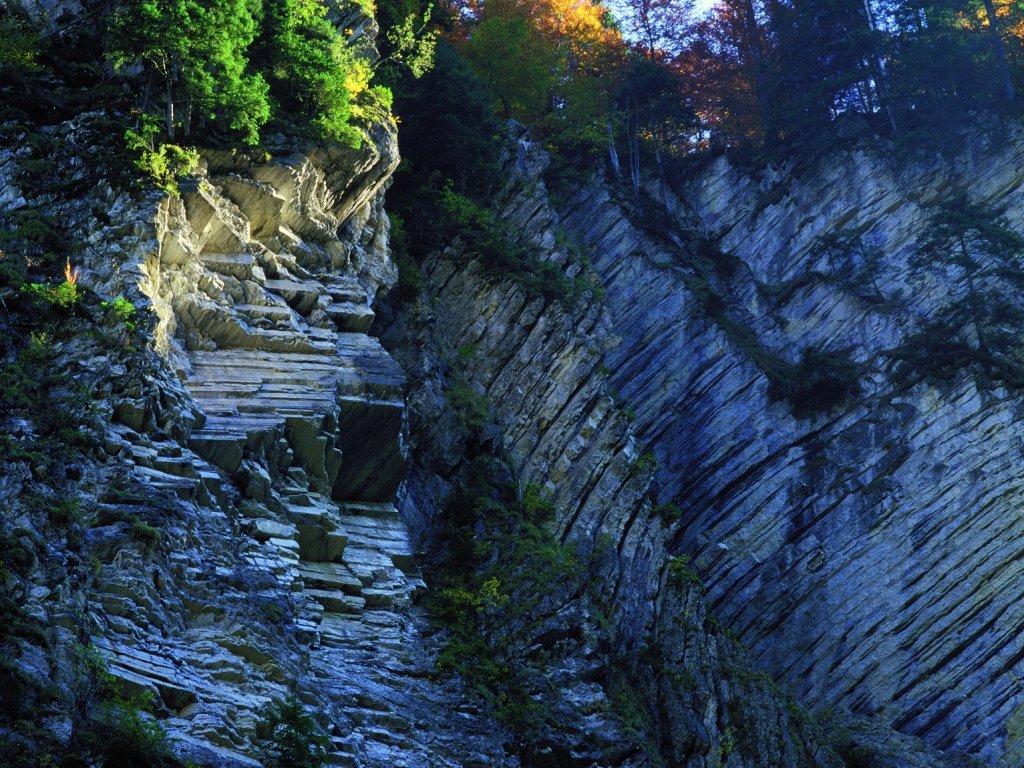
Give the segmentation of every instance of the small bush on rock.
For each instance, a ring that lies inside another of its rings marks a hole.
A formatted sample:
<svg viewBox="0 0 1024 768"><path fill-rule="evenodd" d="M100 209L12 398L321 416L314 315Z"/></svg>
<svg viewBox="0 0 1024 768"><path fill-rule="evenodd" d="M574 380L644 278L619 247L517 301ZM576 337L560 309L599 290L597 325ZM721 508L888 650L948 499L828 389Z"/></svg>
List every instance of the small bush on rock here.
<svg viewBox="0 0 1024 768"><path fill-rule="evenodd" d="M327 757L327 749L330 743L329 739L309 714L300 700L293 694L284 699L273 702L264 713L264 720L259 729L267 733L263 756L267 768L321 768Z"/></svg>
<svg viewBox="0 0 1024 768"><path fill-rule="evenodd" d="M846 352L831 352L807 348L803 351L799 363L782 367L772 372L768 390L769 397L775 400L787 400L791 406L796 418L807 418L818 413L826 412L843 404L859 392L859 369Z"/></svg>

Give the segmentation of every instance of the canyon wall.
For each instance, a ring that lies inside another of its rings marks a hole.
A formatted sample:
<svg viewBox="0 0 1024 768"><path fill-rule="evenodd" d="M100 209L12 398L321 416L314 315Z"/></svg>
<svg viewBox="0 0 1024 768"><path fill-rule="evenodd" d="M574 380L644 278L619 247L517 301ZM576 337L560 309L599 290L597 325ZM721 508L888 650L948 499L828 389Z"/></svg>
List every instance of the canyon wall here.
<svg viewBox="0 0 1024 768"><path fill-rule="evenodd" d="M662 668L693 674L696 661L684 651L694 631L667 586L674 557L685 556L706 586L706 608L750 650L754 663L812 711L847 711L866 735L861 749L877 748L874 765L942 761L941 752L967 754L988 764L1016 765L1024 748L1019 723L1022 613L1016 593L1020 556L1020 397L968 367L948 381L908 373L901 354L951 302L965 300L952 272L940 276L911 268L911 256L936 202L956 190L1005 213L1013 228L1022 230L1021 135L976 136L957 157L920 157L903 163L868 151L850 151L807 166L745 173L721 159L670 189L651 180L644 194L655 221L639 215L630 189L614 180L595 179L574 191L556 213L540 180L545 158L536 148L506 164L513 181L500 215L570 274L592 269L606 293L573 305L530 297L512 281L497 283L482 271L456 267L459 244L427 265L430 335L444 347L420 369L424 384L411 396L414 409L438 397L429 373L457 349L471 347L470 377L489 400L509 451L525 480L542 484L558 500L558 534L600 560L603 596L615 610L614 645L627 656L657 643ZM843 404L814 412L773 394L766 358L796 367L806 349L849 356L857 393ZM814 245L818 236L852 231L879 255L868 285L857 284ZM681 756L700 751L671 720L676 702L694 703L678 686L649 694ZM405 502L410 518L422 518L433 475L420 492L414 484ZM444 463L444 434L431 437L431 459ZM924 740L913 758L894 732ZM774 746L742 744L749 754L778 755ZM436 421L420 431L444 430Z"/></svg>

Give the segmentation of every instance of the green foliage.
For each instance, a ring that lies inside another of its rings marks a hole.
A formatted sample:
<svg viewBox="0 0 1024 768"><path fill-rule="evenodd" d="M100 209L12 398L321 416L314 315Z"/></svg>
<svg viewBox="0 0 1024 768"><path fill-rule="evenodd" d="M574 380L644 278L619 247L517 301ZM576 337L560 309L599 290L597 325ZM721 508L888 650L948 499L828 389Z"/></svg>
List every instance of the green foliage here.
<svg viewBox="0 0 1024 768"><path fill-rule="evenodd" d="M27 18L6 9L0 9L0 74L11 77L33 73L39 70L40 42L38 32Z"/></svg>
<svg viewBox="0 0 1024 768"><path fill-rule="evenodd" d="M267 62L271 93L285 114L302 116L322 137L355 147L360 145L362 134L350 123L353 99L367 87L370 74L369 65L358 59L355 52L347 46L327 17L327 7L319 0L273 0L265 5L265 19L261 37L257 44L258 60Z"/></svg>
<svg viewBox="0 0 1024 768"><path fill-rule="evenodd" d="M466 476L445 502L443 524L444 557L437 570L438 586L428 604L445 625L448 639L438 661L439 670L456 672L525 743L548 724L544 678L525 654L524 643L532 642L530 628L564 601L566 594L581 587L582 574L575 553L558 543L543 526L556 512L551 499L536 486L528 486L518 494L507 466L494 458L480 457L467 469Z"/></svg>
<svg viewBox="0 0 1024 768"><path fill-rule="evenodd" d="M687 555L680 555L669 558L668 567L668 583L675 588L682 590L691 587L695 587L703 592L703 581L695 571L691 568L691 558Z"/></svg>
<svg viewBox="0 0 1024 768"><path fill-rule="evenodd" d="M172 752L165 732L149 713L152 708L151 697L139 696L126 698L117 694L102 703L83 740L84 745L92 752L100 756L105 766L144 766L148 768L169 768L180 764Z"/></svg>
<svg viewBox="0 0 1024 768"><path fill-rule="evenodd" d="M473 385L460 377L455 377L447 389L446 394L448 404L455 415L464 433L469 434L474 434L485 428L490 418L490 406L485 396L479 393Z"/></svg>
<svg viewBox="0 0 1024 768"><path fill-rule="evenodd" d="M415 300L422 294L425 283L423 275L419 265L409 252L409 245L404 223L400 214L394 213L390 214L391 229L389 242L398 271L397 297L400 302Z"/></svg>
<svg viewBox="0 0 1024 768"><path fill-rule="evenodd" d="M30 266L36 267L59 263L60 255L65 249L65 240L56 221L36 208L25 208L20 210L0 214L0 286L19 287L25 282Z"/></svg>
<svg viewBox="0 0 1024 768"><path fill-rule="evenodd" d="M923 231L911 264L917 274L930 273L947 287L948 302L891 356L898 361L897 374L906 378L924 378L934 381L951 381L960 371L973 370L979 375L979 386L1002 384L1014 388L1024 387L1024 348L1020 340L1020 331L1024 324L1024 313L1019 309L1024 295L1024 270L1021 265L1024 240L1012 230L999 210L973 203L960 193L937 204Z"/></svg>
<svg viewBox="0 0 1024 768"><path fill-rule="evenodd" d="M963 337L962 327L952 325L947 321L939 320L925 325L917 332L907 337L903 344L888 353L896 363L894 378L906 388L922 380L933 384L951 384L965 372L974 374L977 386L982 389L1000 384L1016 391L1024 390L1024 350L1013 335L1001 333L990 334L989 347L983 350Z"/></svg>
<svg viewBox="0 0 1024 768"><path fill-rule="evenodd" d="M621 667L612 664L609 668L609 676L606 688L612 711L622 726L624 735L636 739L642 744L647 744L656 731L654 719L647 707L644 698Z"/></svg>
<svg viewBox="0 0 1024 768"><path fill-rule="evenodd" d="M557 83L556 75L560 62L559 54L553 45L538 34L525 19L519 16L504 16L497 15L486 19L475 27L471 38L465 49L465 56L487 86L504 118L515 118L529 124L536 124L547 110L550 98Z"/></svg>
<svg viewBox="0 0 1024 768"><path fill-rule="evenodd" d="M426 188L434 198L443 186L442 180L451 179L455 190L479 200L498 184L498 158L500 150L500 123L490 109L490 97L480 80L451 46L442 41L437 45L434 67L420 79L402 82L396 94L395 107L401 121L400 143L403 163L395 177L395 186L389 193L389 205L406 220L410 237L418 241L423 239L419 227L429 225L429 214L418 215L416 205L424 196L421 190Z"/></svg>
<svg viewBox="0 0 1024 768"><path fill-rule="evenodd" d="M293 694L284 699L275 701L265 709L259 730L265 733L263 752L263 758L267 768L320 768L326 760L330 740L308 712L300 700Z"/></svg>
<svg viewBox="0 0 1024 768"><path fill-rule="evenodd" d="M148 692L127 695L108 667L104 656L95 645L77 646L74 655L73 678L65 691L72 714L71 747L82 757L91 757L104 766L132 768L181 768L181 763L174 755L165 733L152 715L154 706L152 694Z"/></svg>
<svg viewBox="0 0 1024 768"><path fill-rule="evenodd" d="M404 19L388 29L385 36L387 54L381 61L393 62L406 67L413 78L420 78L433 67L436 46L439 34L439 29L429 29L433 6L429 3L420 18L415 12L410 12Z"/></svg>
<svg viewBox="0 0 1024 768"><path fill-rule="evenodd" d="M678 522L682 519L683 513L680 507L674 503L670 502L657 505L652 508L652 514L661 519L667 524L670 525Z"/></svg>
<svg viewBox="0 0 1024 768"><path fill-rule="evenodd" d="M81 292L77 284L79 273L77 268L73 269L68 258L64 272L64 281L55 284L41 283L27 283L22 286L22 291L47 304L66 310L72 309L79 301L81 297Z"/></svg>
<svg viewBox="0 0 1024 768"><path fill-rule="evenodd" d="M882 253L880 249L865 243L860 234L846 228L818 237L810 254L827 259L831 275L853 290L862 299L876 303L886 303L886 298L878 284L877 277L881 267Z"/></svg>
<svg viewBox="0 0 1024 768"><path fill-rule="evenodd" d="M128 129L125 133L125 140L128 150L136 154L134 161L135 166L146 174L152 182L167 195L175 196L179 194L178 182L184 177L194 172L199 164L200 157L196 150L158 141L160 133L159 119L151 115L142 114L140 120L139 130Z"/></svg>
<svg viewBox="0 0 1024 768"><path fill-rule="evenodd" d="M656 456L652 453L647 452L640 455L636 458L630 466L629 471L629 475L645 475L656 470L658 466L658 461Z"/></svg>
<svg viewBox="0 0 1024 768"><path fill-rule="evenodd" d="M600 283L589 273L582 273L576 278L569 277L558 264L538 258L535 248L521 239L509 226L498 220L490 210L466 196L455 192L450 181L440 192L437 226L440 244L459 238L464 246L460 258L465 261L475 261L489 277L496 280L509 279L521 286L528 297L560 302L571 307L587 292L600 293Z"/></svg>
<svg viewBox="0 0 1024 768"><path fill-rule="evenodd" d="M109 302L105 301L101 302L101 306L111 319L121 323L130 331L136 330L138 324L136 307L132 303L122 296L118 296L113 301Z"/></svg>
<svg viewBox="0 0 1024 768"><path fill-rule="evenodd" d="M247 50L255 37L260 6L250 0L121 0L110 18L107 40L107 55L117 68L141 62L151 79L159 79L164 94L166 134L173 139L178 129L178 90L184 90L184 106L181 111L185 134L189 135L194 109L198 109L202 118L220 122L234 131L248 144L257 144L259 129L269 118L268 86L261 74L248 72Z"/></svg>
<svg viewBox="0 0 1024 768"><path fill-rule="evenodd" d="M79 523L84 520L84 516L81 510L81 503L79 499L70 497L61 500L51 507L49 516L52 523L59 526L67 526L75 523Z"/></svg>
<svg viewBox="0 0 1024 768"><path fill-rule="evenodd" d="M850 358L848 352L832 352L806 348L797 364L778 367L769 374L768 394L771 399L788 401L796 418L807 418L819 413L827 412L844 404L860 391L859 383L860 369Z"/></svg>
<svg viewBox="0 0 1024 768"><path fill-rule="evenodd" d="M134 520L131 525L129 531L132 538L142 543L146 549L153 549L158 545L162 537L160 530L141 520Z"/></svg>

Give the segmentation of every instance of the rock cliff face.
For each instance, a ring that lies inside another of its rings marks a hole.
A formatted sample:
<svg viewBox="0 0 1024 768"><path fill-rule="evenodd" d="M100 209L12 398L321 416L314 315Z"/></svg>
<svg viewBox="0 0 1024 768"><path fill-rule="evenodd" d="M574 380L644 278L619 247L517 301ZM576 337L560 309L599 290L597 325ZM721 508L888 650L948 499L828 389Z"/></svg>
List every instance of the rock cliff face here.
<svg viewBox="0 0 1024 768"><path fill-rule="evenodd" d="M289 149L268 160L207 151L201 171L172 199L118 191L85 173L96 114L46 129L65 139L63 163L85 191L75 199L34 199L80 243L81 284L105 300L126 295L147 319L153 348L118 350L87 337L52 352L92 401L100 426L87 454L55 479L38 456L16 454L0 479L5 541L29 542L35 554L18 576L1 570L3 585L48 632L47 646L19 645L18 674L75 689L74 649L94 645L123 691L153 694L157 714L183 752L205 765L258 765L266 704L295 691L331 736L330 764L364 766L655 766L746 768L852 765L938 767L970 764L1018 765L1024 757L1020 582L1021 398L965 373L938 385L900 374L899 351L958 291L910 272L909 259L932 203L953 189L999 207L1024 232L1024 136L1012 135L951 160L919 160L900 167L865 152L832 157L818 167L746 175L720 160L672 190L649 185L656 216L644 219L616 182L594 178L555 210L540 179L547 160L522 134L495 207L545 258L588 289L579 298L545 299L484 271L458 241L425 263L426 295L374 324L379 298L395 283L383 196L398 159L393 125L379 125L359 150ZM553 582L519 635L523 654L542 661L555 724L527 749L434 662L444 638L417 600L432 577L419 550L435 548L443 502L477 452L504 457L521 486L539 485L554 499L554 532L586 568L586 589ZM774 397L765 359L795 365L807 349L848 354L857 373L856 393L841 405L813 413ZM852 228L880 254L869 290L811 247L817 236ZM487 400L488 424L468 439L451 393L456 381ZM15 212L29 206L15 174L22 147L0 154L0 202ZM37 508L64 493L83 517L57 539ZM28 446L34 425L0 414L5 436ZM55 707L42 726L66 739L73 719Z"/></svg>
<svg viewBox="0 0 1024 768"><path fill-rule="evenodd" d="M514 180L499 210L520 231L529 233L543 257L577 272L565 234L584 243L607 298L572 308L528 297L512 281L496 284L475 268L457 269L459 246L428 264L428 326L438 349L411 362L414 412L435 413L452 351L472 346L468 376L489 399L508 449L525 480L542 483L558 499L558 534L602 562L602 598L614 607L613 647L626 656L657 648L660 671L645 693L661 715L663 754L692 765L713 764L726 734L736 733L726 663L692 624L693 611L669 588L674 554L687 556L706 586L706 607L750 649L754 662L811 709L836 708L873 719L853 726L847 759L871 759L871 764L945 764L946 757L882 732L889 726L944 751L962 751L988 764L1017 765L1024 753L1020 726L1021 610L1017 594L1020 529L1020 397L1001 388L981 388L969 371L942 385L896 376L897 350L959 293L956 287L913 275L907 262L934 203L952 189L1003 209L1018 232L1024 228L1019 134L996 142L977 137L959 159L930 158L900 165L866 152L847 153L794 175L786 169L750 177L719 161L676 190L648 189L667 209L655 228L638 220L626 195L601 179L587 184L555 214L537 180L544 160L536 152L507 165ZM763 360L766 353L795 365L805 349L849 353L859 370L859 395L841 407L797 418L791 405L772 398ZM455 455L443 423L429 417L414 428L434 464L413 477L403 506L412 520L429 519L429 498ZM881 253L871 290L851 284L811 244L845 226ZM784 720L762 709L752 722L781 719L766 742L739 745L734 754L754 765L793 763ZM713 242L726 267L709 272L701 265L695 242ZM710 291L725 309L708 312Z"/></svg>
<svg viewBox="0 0 1024 768"><path fill-rule="evenodd" d="M503 765L499 733L451 681L436 678L430 624L411 604L424 587L406 528L392 503L405 465L403 372L376 340L367 335L375 294L396 279L388 253L383 191L398 159L393 126L382 125L360 150L296 152L267 162L208 152L199 176L176 198L141 198L100 185L84 199L59 210L72 226L88 234L80 284L106 298L125 293L151 315L157 357L141 352L132 371L92 346L65 350L63 364L71 369L83 362L107 410L99 454L65 488L89 522L83 554L92 564L78 576L57 542L18 589L31 614L57 629L49 659L24 655L25 674L73 682L74 647L96 647L121 690L153 693L157 714L180 751L205 765L258 765L267 704L294 691L332 737L329 760L335 766ZM44 529L20 501L33 485L28 470L7 472L1 492L11 511L8 531L25 540L45 540ZM71 722L56 714L47 726L59 735ZM109 227L96 220L95 210L105 210ZM6 197L19 197L9 178Z"/></svg>
<svg viewBox="0 0 1024 768"><path fill-rule="evenodd" d="M550 654L549 676L556 689L561 730L547 735L563 765L622 765L841 766L819 730L762 674L756 672L743 650L706 611L698 580L682 559L669 560L666 546L674 533L649 503L653 469L633 425L637 417L612 393L607 359L623 344L610 304L587 293L575 304L531 298L515 280L493 280L475 262L466 268L460 242L425 265L428 301L405 309L384 338L408 373L413 465L398 505L414 531L429 539L443 497L450 492L466 447L445 391L458 376L470 381L490 405L495 426L487 436L507 453L523 484L537 483L551 494L557 508L557 534L589 563L592 591L579 596L560 584L550 585L560 607L556 615L536 616L536 630L522 644ZM496 200L501 217L529 236L544 258L563 266L567 274L583 279L584 266L538 179L547 159L535 148L506 164L510 182ZM560 622L574 629L561 634L551 630ZM614 217L619 227L629 227L621 211ZM593 716L602 711L612 716L601 721ZM630 692L624 701L622 679Z"/></svg>

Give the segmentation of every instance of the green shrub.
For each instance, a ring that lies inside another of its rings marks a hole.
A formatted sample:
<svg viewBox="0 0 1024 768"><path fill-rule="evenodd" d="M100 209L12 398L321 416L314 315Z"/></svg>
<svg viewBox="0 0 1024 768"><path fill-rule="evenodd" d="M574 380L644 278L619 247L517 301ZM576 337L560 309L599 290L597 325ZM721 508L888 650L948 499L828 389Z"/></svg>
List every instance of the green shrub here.
<svg viewBox="0 0 1024 768"><path fill-rule="evenodd" d="M33 73L41 69L38 61L40 50L39 34L27 18L14 15L6 15L0 19L0 72L9 78L16 75ZM5 13L9 9L3 8L0 13Z"/></svg>
<svg viewBox="0 0 1024 768"><path fill-rule="evenodd" d="M77 305L81 297L81 290L77 284L80 272L78 268L73 269L68 258L64 272L64 281L55 284L43 283L29 283L22 285L22 291L47 304L67 310Z"/></svg>
<svg viewBox="0 0 1024 768"><path fill-rule="evenodd" d="M860 391L859 381L860 369L851 359L847 352L830 352L807 348L803 352L799 363L774 370L769 375L768 395L771 399L788 401L796 418L805 418L831 410L844 404Z"/></svg>
<svg viewBox="0 0 1024 768"><path fill-rule="evenodd" d="M425 283L423 275L419 265L409 252L408 236L406 231L404 219L397 213L391 213L390 218L391 225L389 242L398 271L398 281L396 289L399 302L411 301L417 298L422 294Z"/></svg>
<svg viewBox="0 0 1024 768"><path fill-rule="evenodd" d="M194 172L198 166L200 159L198 152L191 148L184 148L174 144L157 142L161 132L159 117L142 113L138 130L128 129L124 135L127 150L136 154L134 164L140 170L160 189L167 195L175 196L179 194L178 182L184 177Z"/></svg>
<svg viewBox="0 0 1024 768"><path fill-rule="evenodd" d="M71 748L87 762L95 762L107 768L182 768L182 764L174 755L166 734L152 714L154 707L153 695L150 691L126 696L117 678L109 671L106 660L97 647L89 645L76 647L73 659L73 677L65 692L71 709L72 723Z"/></svg>
<svg viewBox="0 0 1024 768"><path fill-rule="evenodd" d="M703 583L701 579L691 567L691 561L689 555L680 555L669 558L668 567L668 583L672 586L678 589L684 589L688 587L693 586L703 590Z"/></svg>
<svg viewBox="0 0 1024 768"><path fill-rule="evenodd" d="M438 658L438 670L455 672L486 702L493 713L527 743L549 723L551 714L545 702L544 671L525 656L525 645L534 642L530 628L564 603L565 595L581 588L582 572L574 551L560 544L543 525L555 515L555 503L536 485L527 485L519 493L507 464L495 458L479 457L466 469L463 479L445 501L442 519L443 558L436 570L436 586L429 598L429 606L446 627L446 642Z"/></svg>
<svg viewBox="0 0 1024 768"><path fill-rule="evenodd" d="M292 694L284 699L275 701L264 710L263 721L257 729L267 734L264 739L263 756L266 768L320 768L326 760L330 740L309 714L300 700Z"/></svg>
<svg viewBox="0 0 1024 768"><path fill-rule="evenodd" d="M130 331L134 331L137 327L136 308L132 303L122 296L118 296L113 301L109 302L105 301L101 302L101 306L106 313L108 317L121 323Z"/></svg>
<svg viewBox="0 0 1024 768"><path fill-rule="evenodd" d="M629 476L638 475L643 475L653 471L658 468L658 462L657 458L653 453L647 452L637 457L630 466L629 471Z"/></svg>
<svg viewBox="0 0 1024 768"><path fill-rule="evenodd" d="M446 393L448 404L458 420L464 432L471 435L476 433L485 428L489 421L490 415L490 406L485 396L479 393L474 386L460 377L456 376L450 385Z"/></svg>
<svg viewBox="0 0 1024 768"><path fill-rule="evenodd" d="M134 520L130 527L130 534L133 539L142 543L148 549L155 548L159 543L162 537L161 531L141 520Z"/></svg>
<svg viewBox="0 0 1024 768"><path fill-rule="evenodd" d="M82 522L83 518L81 510L81 503L79 499L69 497L61 500L54 505L50 510L49 518L52 523L59 526L67 526L76 523Z"/></svg>
<svg viewBox="0 0 1024 768"><path fill-rule="evenodd" d="M679 506L671 502L661 504L657 505L652 508L652 514L669 524L677 523L682 519L683 513Z"/></svg>

